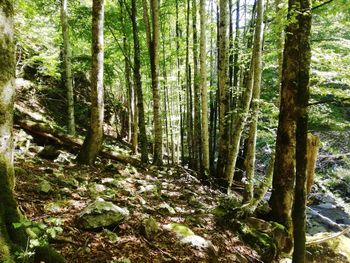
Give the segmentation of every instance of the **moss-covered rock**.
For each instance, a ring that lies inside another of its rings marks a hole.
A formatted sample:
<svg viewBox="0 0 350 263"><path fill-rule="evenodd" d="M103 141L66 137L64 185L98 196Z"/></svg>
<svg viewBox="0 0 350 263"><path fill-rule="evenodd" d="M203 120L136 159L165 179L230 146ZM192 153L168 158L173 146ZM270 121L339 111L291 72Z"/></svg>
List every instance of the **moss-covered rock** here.
<svg viewBox="0 0 350 263"><path fill-rule="evenodd" d="M158 222L152 217L148 217L144 219L143 218L142 225L142 231L147 239L151 239L150 240L154 238L156 234L160 231L160 228Z"/></svg>
<svg viewBox="0 0 350 263"><path fill-rule="evenodd" d="M335 238L329 239L328 241L317 244L307 246L307 256L308 262L337 263L350 263L350 239L344 236L340 236ZM322 239L334 235L334 233L320 233L315 235L308 239L308 241Z"/></svg>
<svg viewBox="0 0 350 263"><path fill-rule="evenodd" d="M125 208L121 208L115 205L111 202L108 202L99 197L97 200L89 204L79 215L77 219L77 223L84 229L93 229L115 225L119 224L126 219L129 215L129 211Z"/></svg>

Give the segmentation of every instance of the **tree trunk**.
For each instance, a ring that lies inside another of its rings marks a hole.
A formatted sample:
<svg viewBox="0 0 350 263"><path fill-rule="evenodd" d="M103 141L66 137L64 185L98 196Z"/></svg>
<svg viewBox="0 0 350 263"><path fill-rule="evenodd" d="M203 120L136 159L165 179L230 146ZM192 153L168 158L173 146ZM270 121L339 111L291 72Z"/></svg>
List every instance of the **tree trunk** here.
<svg viewBox="0 0 350 263"><path fill-rule="evenodd" d="M144 19L146 30L146 36L149 49L150 62L151 66L152 91L153 97L153 111L154 133L154 146L153 163L156 165L162 165L163 162L162 157L162 122L160 114L160 102L159 79L159 15L159 11L158 0L151 0L152 33L151 31L151 27L149 22L149 18L147 4L147 0L143 0L143 5Z"/></svg>
<svg viewBox="0 0 350 263"><path fill-rule="evenodd" d="M193 76L194 98L194 125L193 125L195 133L201 134L201 115L200 111L201 107L200 96L200 77L198 71L198 47L197 24L197 0L192 0L192 24L193 32L192 30L193 36ZM202 162L201 149L201 140L200 136L194 136L194 168L195 170L200 171Z"/></svg>
<svg viewBox="0 0 350 263"><path fill-rule="evenodd" d="M186 93L187 101L186 99L187 123L187 137L188 159L188 164L191 169L193 166L193 135L194 137L193 130L193 120L192 111L193 107L192 102L191 76L191 69L189 61L189 41L190 35L189 30L190 20L189 15L190 17L190 0L187 0L186 21L186 62L185 60L186 66Z"/></svg>
<svg viewBox="0 0 350 263"><path fill-rule="evenodd" d="M308 152L307 150L307 193L308 195L311 191L312 186L314 182L314 173L318 154L319 144L320 142L319 137L314 135L308 132L307 145Z"/></svg>
<svg viewBox="0 0 350 263"><path fill-rule="evenodd" d="M201 31L200 40L200 76L201 94L202 124L201 130L202 132L201 140L202 144L201 148L202 148L203 171L205 176L209 176L210 172L209 151L209 145L208 122L208 110L207 81L206 58L206 11L205 0L200 0L200 33Z"/></svg>
<svg viewBox="0 0 350 263"><path fill-rule="evenodd" d="M296 43L298 47L298 55L297 59L298 67L298 74L295 80L297 83L297 95L295 103L296 111L296 178L294 196L294 202L292 215L293 219L294 248L293 253L293 263L304 263L306 249L305 245L306 239L305 233L306 227L306 199L307 193L306 184L308 172L308 146L308 114L307 110L310 93L309 90L310 74L311 52L310 40L311 28L311 4L310 0L296 0L288 2L292 8L290 12L298 14L294 26L290 25L293 29L293 36L290 36Z"/></svg>
<svg viewBox="0 0 350 263"><path fill-rule="evenodd" d="M219 0L220 11L219 26L218 45L219 49L218 60L218 79L219 101L219 131L217 173L216 175L219 180L225 180L226 167L227 163L229 139L229 125L228 121L229 101L229 93L227 85L228 75L227 77L228 63L228 50L227 38L228 16L228 0Z"/></svg>
<svg viewBox="0 0 350 263"><path fill-rule="evenodd" d="M259 106L261 83L262 61L262 52L263 30L264 4L263 0L258 0L257 5L257 15L256 26L255 30L258 37L254 42L254 50L257 45L256 51L257 52L253 54L255 58L254 60L254 64L252 69L254 73L253 86L253 92L251 104L251 117L247 142L247 154L245 163L247 184L246 187L246 201L248 202L253 199L254 193L254 180L255 158L256 139L257 131L258 114L259 110Z"/></svg>
<svg viewBox="0 0 350 263"><path fill-rule="evenodd" d="M13 112L15 89L15 51L13 21L13 1L7 0L0 2L0 20L2 24L0 28L0 92L1 96L0 105L0 188L0 262L8 261L13 262L12 255L15 243L25 250L26 242L26 238L24 234L15 230L12 223L19 222L20 218L17 207L17 203L13 195L14 183L13 154Z"/></svg>
<svg viewBox="0 0 350 263"><path fill-rule="evenodd" d="M301 135L303 128L301 124L306 121L304 118L305 109L299 107L300 113L297 110L299 106L302 106L301 101L308 98L301 98L301 93L297 93L304 89L307 89L309 80L310 48L308 41L311 23L311 15L303 12L309 12L309 0L290 0L288 10L288 21L292 17L296 18L293 23L288 24L287 29L283 60L281 95L279 122L277 133L276 150L276 158L273 179L273 186L270 201L272 219L284 225L292 239L293 234L292 221L292 212L295 178L296 174L294 169L298 169L298 179L296 189L298 189L297 203L301 206L303 206L304 200L305 181L303 169L304 156L307 132L303 135ZM298 219L296 227L299 231L305 223L304 207L301 207L293 212L302 217ZM303 243L303 234L298 233L299 242ZM296 129L298 121L298 138L296 138ZM296 151L297 153L298 163L296 167ZM300 246L297 250L301 248L299 252L303 254L303 250ZM291 249L291 247L286 247L286 251ZM299 149L296 150L296 142ZM303 116L303 119L297 116Z"/></svg>
<svg viewBox="0 0 350 263"><path fill-rule="evenodd" d="M61 0L61 22L63 41L63 55L64 77L64 82L67 94L67 132L71 135L75 135L75 126L74 105L74 98L72 78L71 61L71 56L72 58L69 36L69 28L67 16L68 0Z"/></svg>
<svg viewBox="0 0 350 263"><path fill-rule="evenodd" d="M141 160L142 163L148 163L147 139L145 121L144 112L144 108L143 95L141 75L140 69L141 65L140 60L140 48L138 32L136 0L132 0L131 16L132 22L133 31L134 49L134 79L136 90L135 88L137 98L137 102L139 125L140 138Z"/></svg>
<svg viewBox="0 0 350 263"><path fill-rule="evenodd" d="M13 223L18 223L23 217L20 213L14 195L14 178L13 155L13 113L15 90L15 49L13 21L14 10L13 7L13 1L9 0L4 0L0 2L0 19L1 23L0 30L0 114L0 207L0 262L6 262L10 263L15 262L14 255L18 252L22 253L26 250L28 242L28 238L23 228L14 228ZM43 246L35 249L35 262L48 261L48 256L55 262L60 263L64 262L63 258L49 246ZM42 256L40 252L45 252Z"/></svg>
<svg viewBox="0 0 350 263"><path fill-rule="evenodd" d="M239 148L242 132L248 116L250 104L253 96L253 92L255 77L255 70L261 70L261 56L262 39L263 29L263 15L260 16L259 26L256 27L254 34L254 42L253 47L250 67L246 88L243 94L241 102L238 107L238 112L236 117L234 120L234 124L233 128L234 132L231 139L229 152L228 161L226 172L226 177L229 183L228 192L230 192L234 174L237 157L239 152ZM263 12L263 4L260 0L258 4L260 9L260 13ZM259 90L256 90L256 95L259 95ZM257 79L258 83L261 79Z"/></svg>
<svg viewBox="0 0 350 263"><path fill-rule="evenodd" d="M82 147L78 155L77 160L80 164L86 164L91 165L94 163L103 143L103 132L104 110L104 101L103 96L104 92L103 81L103 63L104 59L103 42L104 14L104 0L93 0L92 21L92 59L91 82L91 109L90 126Z"/></svg>

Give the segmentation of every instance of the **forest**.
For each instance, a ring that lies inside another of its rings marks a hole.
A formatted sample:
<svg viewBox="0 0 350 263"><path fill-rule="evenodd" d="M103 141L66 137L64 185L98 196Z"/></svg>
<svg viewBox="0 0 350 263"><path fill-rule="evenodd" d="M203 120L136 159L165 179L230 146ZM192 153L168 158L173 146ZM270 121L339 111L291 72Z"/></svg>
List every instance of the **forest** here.
<svg viewBox="0 0 350 263"><path fill-rule="evenodd" d="M350 0L26 0L0 0L0 262L15 263L105 262L110 263L184 262L301 263L350 263Z"/></svg>

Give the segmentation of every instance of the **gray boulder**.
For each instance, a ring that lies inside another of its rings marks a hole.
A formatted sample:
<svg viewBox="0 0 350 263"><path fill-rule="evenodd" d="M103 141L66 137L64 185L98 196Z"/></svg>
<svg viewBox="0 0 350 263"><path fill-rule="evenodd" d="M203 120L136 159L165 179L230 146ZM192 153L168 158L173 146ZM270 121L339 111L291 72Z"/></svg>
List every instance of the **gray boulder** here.
<svg viewBox="0 0 350 263"><path fill-rule="evenodd" d="M98 228L118 225L122 222L129 216L129 212L126 208L122 208L116 205L111 202L106 201L99 197L97 200L91 203L85 208L81 212L78 216L77 221L81 228L88 229L94 229Z"/></svg>

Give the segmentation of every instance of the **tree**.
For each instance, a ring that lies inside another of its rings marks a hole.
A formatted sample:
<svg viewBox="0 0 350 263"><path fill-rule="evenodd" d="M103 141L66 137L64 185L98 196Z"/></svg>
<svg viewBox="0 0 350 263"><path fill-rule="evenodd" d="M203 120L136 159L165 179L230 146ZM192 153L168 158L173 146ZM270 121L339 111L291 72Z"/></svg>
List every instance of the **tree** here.
<svg viewBox="0 0 350 263"><path fill-rule="evenodd" d="M145 121L144 104L143 97L142 82L140 68L141 68L140 57L140 46L138 32L137 15L136 0L132 0L131 17L133 30L134 50L134 83L136 87L135 91L137 96L138 119L139 125L140 138L141 160L144 163L148 163L147 139Z"/></svg>
<svg viewBox="0 0 350 263"><path fill-rule="evenodd" d="M219 127L218 150L217 173L218 179L225 180L226 168L228 153L229 129L228 120L227 122L229 107L229 93L227 85L228 75L227 77L228 61L228 47L227 38L228 16L228 0L220 0L219 4L220 6L220 11L218 41L219 52L218 57L218 78L219 100Z"/></svg>
<svg viewBox="0 0 350 263"><path fill-rule="evenodd" d="M0 90L1 97L0 104L0 183L1 187L0 196L0 261L3 262L7 260L12 263L12 258L13 246L16 245L24 249L26 244L26 239L24 231L18 231L13 227L12 223L20 221L20 214L18 213L17 204L13 194L14 184L13 149L13 113L15 89L15 49L14 40L13 17L13 1L9 0L0 1L0 19L1 23L0 30Z"/></svg>
<svg viewBox="0 0 350 263"><path fill-rule="evenodd" d="M82 147L77 157L77 161L82 164L93 164L99 152L103 142L103 132L104 110L104 101L103 96L104 92L103 81L103 63L104 59L103 42L104 14L104 0L93 0L92 19L92 58L91 81L91 107L90 126Z"/></svg>
<svg viewBox="0 0 350 263"><path fill-rule="evenodd" d="M74 106L74 101L73 86L72 79L71 60L71 56L72 58L70 43L69 34L68 17L67 19L68 0L61 0L61 22L63 41L63 55L64 77L64 82L67 94L67 132L71 135L75 135L75 127Z"/></svg>
<svg viewBox="0 0 350 263"><path fill-rule="evenodd" d="M160 99L159 76L159 36L160 32L159 25L159 7L158 0L151 0L151 9L152 27L152 31L150 26L147 3L147 0L143 0L143 6L144 20L146 31L146 35L149 51L150 60L151 68L152 88L153 100L153 111L154 133L154 146L153 163L156 165L162 165L163 162L162 157L162 122L160 114Z"/></svg>
<svg viewBox="0 0 350 263"><path fill-rule="evenodd" d="M298 73L295 80L297 84L297 95L295 103L296 111L296 178L294 196L294 202L292 215L293 221L294 248L293 253L293 263L305 263L305 245L306 239L305 235L306 223L306 196L307 194L306 183L308 168L308 115L307 110L310 93L309 93L311 53L310 39L311 29L311 4L310 0L296 0L289 2L289 9L291 14L296 14L297 20L293 25L289 25L287 33L292 33L292 36L287 37L293 39L298 50L298 60L297 58L298 67L296 68ZM286 50L290 47L286 47L285 52L286 56L291 54Z"/></svg>
<svg viewBox="0 0 350 263"><path fill-rule="evenodd" d="M287 27L285 45L283 58L280 110L276 144L276 158L273 177L273 187L270 202L272 219L284 225L289 233L291 240L293 235L292 212L295 223L296 238L295 247L296 251L293 255L293 259L297 262L303 262L305 251L304 243L305 239L305 205L306 189L305 185L307 125L307 116L306 109L308 98L309 72L310 62L310 47L309 40L311 24L310 4L309 0L290 0L288 8L288 21L290 21ZM296 183L295 188L296 192L294 194L294 184ZM295 203L293 211L293 199ZM297 181L295 181L297 171ZM291 249L291 246L285 249Z"/></svg>
<svg viewBox="0 0 350 263"><path fill-rule="evenodd" d="M0 92L0 171L0 262L15 262L13 256L16 251L24 251L27 247L27 242L28 238L24 228L15 228L12 223L18 223L24 217L20 214L14 194L14 177L13 154L13 116L15 89L15 50L14 37L13 18L14 12L12 0L2 0L0 3L0 19L1 23L0 28ZM55 262L59 263L64 262L63 258L49 246L37 247L35 258L36 262L46 261L47 262Z"/></svg>
<svg viewBox="0 0 350 263"><path fill-rule="evenodd" d="M204 174L208 176L210 172L209 153L209 145L208 122L208 113L207 84L206 61L206 21L205 0L200 0L200 60L200 77L201 93L202 125L201 129L202 133L202 151L203 157L202 155Z"/></svg>
<svg viewBox="0 0 350 263"><path fill-rule="evenodd" d="M247 156L245 161L246 173L247 185L246 189L247 195L246 201L250 201L254 196L254 181L255 159L255 154L258 118L261 83L262 61L262 53L263 31L264 4L263 0L257 0L257 10L256 29L255 27L257 37L254 42L254 48L256 45L256 53L254 53L254 61L253 68L249 69L253 71L254 78L253 79L253 91L251 103L251 117L247 141Z"/></svg>

